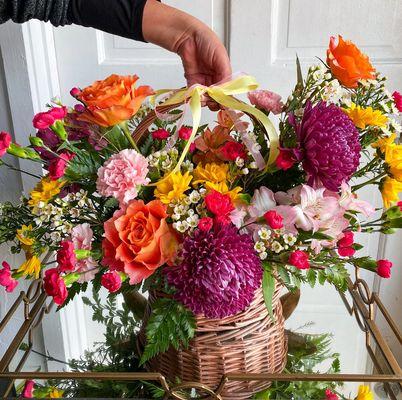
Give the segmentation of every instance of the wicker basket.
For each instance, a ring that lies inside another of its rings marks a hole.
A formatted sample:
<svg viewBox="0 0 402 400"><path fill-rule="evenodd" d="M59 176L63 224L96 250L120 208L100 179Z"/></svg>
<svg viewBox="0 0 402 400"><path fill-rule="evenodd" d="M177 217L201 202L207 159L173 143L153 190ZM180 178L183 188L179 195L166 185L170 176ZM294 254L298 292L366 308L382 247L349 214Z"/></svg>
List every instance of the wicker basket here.
<svg viewBox="0 0 402 400"><path fill-rule="evenodd" d="M196 335L187 349L176 350L172 347L165 353L159 355L148 362L147 367L150 371L159 372L173 382L178 378L182 382L199 382L214 390L219 384L223 374L234 373L278 373L282 371L286 363L287 344L284 329L284 321L279 295L281 286L277 285L273 300L275 319L274 323L268 314L264 301L261 288L257 291L254 300L246 310L233 316L217 320L208 319L197 316L197 324ZM222 395L223 399L248 399L254 394L270 386L270 382L240 382L228 381L225 386ZM138 338L139 350L144 349L146 320L150 314L153 300L162 295L153 293L150 297L142 329Z"/></svg>

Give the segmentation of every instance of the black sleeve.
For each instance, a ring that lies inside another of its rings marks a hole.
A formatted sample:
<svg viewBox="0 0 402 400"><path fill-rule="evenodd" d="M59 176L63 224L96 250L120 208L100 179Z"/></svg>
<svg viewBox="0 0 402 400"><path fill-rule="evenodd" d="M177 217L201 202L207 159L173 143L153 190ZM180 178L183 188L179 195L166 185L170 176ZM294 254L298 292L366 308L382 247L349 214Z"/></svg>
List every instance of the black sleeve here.
<svg viewBox="0 0 402 400"><path fill-rule="evenodd" d="M0 23L4 23L10 19L17 23L22 23L32 19L38 19L46 22L49 21L55 26L64 25L69 23L67 15L69 3L70 0L0 0Z"/></svg>
<svg viewBox="0 0 402 400"><path fill-rule="evenodd" d="M142 19L144 7L147 0L70 0L70 4L68 10L68 18L71 23L94 28L123 37L141 41L145 41L142 32Z"/></svg>

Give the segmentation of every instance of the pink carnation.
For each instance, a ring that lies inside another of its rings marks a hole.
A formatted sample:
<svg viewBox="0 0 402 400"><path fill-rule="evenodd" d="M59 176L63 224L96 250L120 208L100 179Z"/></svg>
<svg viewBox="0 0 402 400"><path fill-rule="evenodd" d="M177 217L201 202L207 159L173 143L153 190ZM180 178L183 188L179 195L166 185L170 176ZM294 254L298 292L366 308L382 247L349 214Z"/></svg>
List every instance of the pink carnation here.
<svg viewBox="0 0 402 400"><path fill-rule="evenodd" d="M152 132L152 138L155 139L159 140L163 140L167 139L170 135L170 133L165 129L161 128Z"/></svg>
<svg viewBox="0 0 402 400"><path fill-rule="evenodd" d="M257 107L268 112L272 112L273 114L277 114L281 113L283 106L280 95L270 91L266 90L256 90L249 93L248 97L251 103Z"/></svg>
<svg viewBox="0 0 402 400"><path fill-rule="evenodd" d="M0 133L0 157L2 157L7 151L11 143L11 137L9 133L3 131L1 132Z"/></svg>
<svg viewBox="0 0 402 400"><path fill-rule="evenodd" d="M45 291L49 296L53 297L53 301L58 305L62 305L65 301L67 299L68 293L65 282L61 276L56 268L51 268L45 272L45 275L43 280L43 284Z"/></svg>
<svg viewBox="0 0 402 400"><path fill-rule="evenodd" d="M148 162L146 158L133 149L125 149L109 158L98 171L97 188L98 192L104 196L112 196L119 200L120 205L126 204L137 197L140 186L145 185L150 181L147 177L148 169Z"/></svg>
<svg viewBox="0 0 402 400"><path fill-rule="evenodd" d="M110 293L114 293L118 291L121 287L122 283L122 280L118 272L114 271L113 271L106 273L102 276L101 281L102 286L106 288Z"/></svg>
<svg viewBox="0 0 402 400"><path fill-rule="evenodd" d="M190 139L192 133L192 129L191 127L183 126L179 129L178 134L180 139L185 140L189 140L189 137Z"/></svg>
<svg viewBox="0 0 402 400"><path fill-rule="evenodd" d="M33 398L33 392L35 384L36 383L32 380L26 380L21 395L22 398Z"/></svg>
<svg viewBox="0 0 402 400"><path fill-rule="evenodd" d="M74 248L78 250L92 250L93 231L88 223L84 223L74 227L71 234L71 239L74 245ZM75 272L81 273L80 277L77 282L81 283L91 281L95 276L98 271L98 264L91 256L83 259L77 260L75 268Z"/></svg>
<svg viewBox="0 0 402 400"><path fill-rule="evenodd" d="M18 284L18 281L12 277L10 265L6 262L4 261L2 264L3 268L0 272L0 286L6 287L5 288L6 292L13 292L13 291Z"/></svg>
<svg viewBox="0 0 402 400"><path fill-rule="evenodd" d="M57 258L58 268L59 272L74 271L76 266L76 256L74 250L74 246L73 242L65 240L60 243L60 248L57 253Z"/></svg>
<svg viewBox="0 0 402 400"><path fill-rule="evenodd" d="M396 107L400 113L401 111L402 113L402 94L396 91L393 94L394 103L395 103Z"/></svg>
<svg viewBox="0 0 402 400"><path fill-rule="evenodd" d="M303 270L304 269L309 269L310 266L309 261L309 254L301 250L294 250L290 255L288 260L289 264L294 266L299 269Z"/></svg>

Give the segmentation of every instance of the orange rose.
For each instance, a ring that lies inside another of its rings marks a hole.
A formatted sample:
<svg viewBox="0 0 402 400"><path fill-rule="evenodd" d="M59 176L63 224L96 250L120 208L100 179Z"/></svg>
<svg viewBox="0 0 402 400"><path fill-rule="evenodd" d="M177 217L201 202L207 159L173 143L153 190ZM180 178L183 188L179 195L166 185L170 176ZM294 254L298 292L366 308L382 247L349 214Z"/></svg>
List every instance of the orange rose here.
<svg viewBox="0 0 402 400"><path fill-rule="evenodd" d="M76 97L86 105L87 109L78 119L106 127L113 126L129 119L135 115L146 97L153 94L153 89L149 86L140 86L135 89L135 82L139 79L137 75L129 76L120 76L114 74L102 81L97 81L78 94Z"/></svg>
<svg viewBox="0 0 402 400"><path fill-rule="evenodd" d="M351 41L344 41L340 34L337 41L335 37L331 37L329 47L327 51L327 62L334 76L345 86L349 88L356 88L359 80L366 79L375 79L375 70L371 64L368 57L361 52Z"/></svg>
<svg viewBox="0 0 402 400"><path fill-rule="evenodd" d="M130 284L137 284L154 273L156 269L167 263L171 263L175 257L178 244L177 236L173 230L166 222L166 207L158 200L154 200L146 204L141 200L133 200L125 210L118 210L111 219L105 222L104 226L105 232L105 238L102 244L104 258L101 263L113 270L124 271L130 278Z"/></svg>

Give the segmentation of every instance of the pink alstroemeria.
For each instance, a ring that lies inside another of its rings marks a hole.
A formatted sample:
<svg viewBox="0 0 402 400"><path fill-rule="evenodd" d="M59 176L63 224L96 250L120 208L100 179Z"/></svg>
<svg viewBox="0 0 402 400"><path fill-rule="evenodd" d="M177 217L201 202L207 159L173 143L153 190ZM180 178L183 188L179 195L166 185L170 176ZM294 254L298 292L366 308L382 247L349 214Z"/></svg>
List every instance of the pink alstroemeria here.
<svg viewBox="0 0 402 400"><path fill-rule="evenodd" d="M349 211L355 211L361 213L367 217L371 216L375 212L375 208L369 203L363 200L359 200L356 194L352 193L351 187L348 183L344 182L341 186L341 194L339 200L339 204L344 210Z"/></svg>
<svg viewBox="0 0 402 400"><path fill-rule="evenodd" d="M271 190L263 186L255 190L251 202L251 204L248 209L248 212L251 217L256 219L262 217L268 211L275 207L276 205L274 194Z"/></svg>

